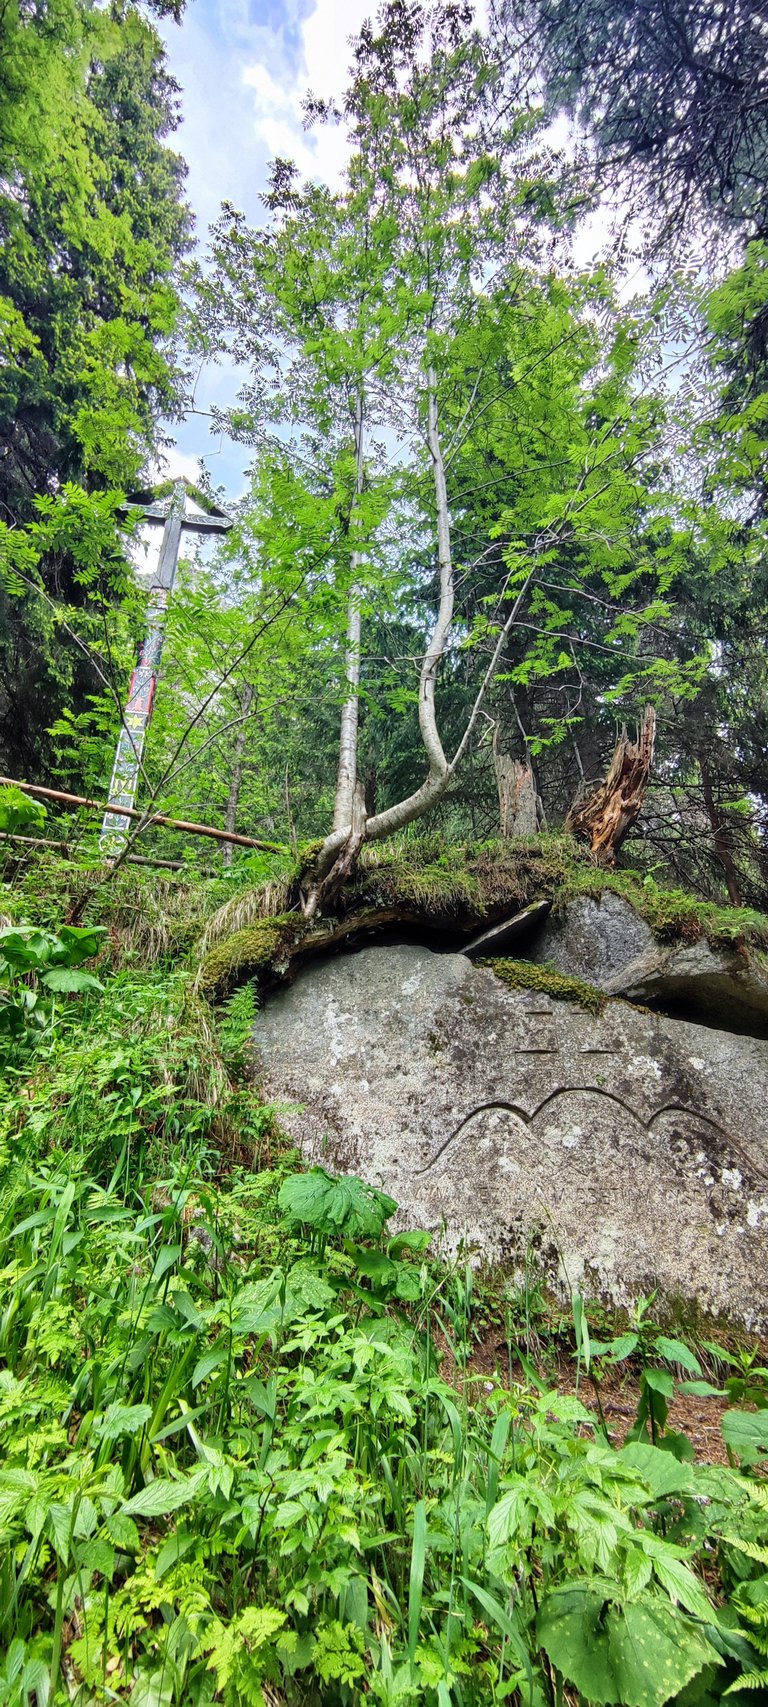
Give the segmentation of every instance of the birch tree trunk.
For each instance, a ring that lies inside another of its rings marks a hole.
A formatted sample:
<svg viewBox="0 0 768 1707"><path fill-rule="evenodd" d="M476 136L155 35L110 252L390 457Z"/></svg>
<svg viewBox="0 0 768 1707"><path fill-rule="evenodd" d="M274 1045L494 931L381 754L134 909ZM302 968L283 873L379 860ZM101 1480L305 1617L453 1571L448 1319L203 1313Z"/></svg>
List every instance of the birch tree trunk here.
<svg viewBox="0 0 768 1707"><path fill-rule="evenodd" d="M356 779L348 793L350 739L354 740L356 766L357 712L358 694L351 694L344 708L349 717L342 725L342 742L333 830L326 840L317 863L315 879L304 901L305 917L312 918L321 902L330 900L338 885L337 876L346 861L342 851L352 832L353 816L356 820L354 838L360 847L365 839L380 839L421 816L444 792L452 772L440 739L436 716L436 682L440 664L445 652L453 620L454 590L449 514L444 460L439 429L436 373L430 366L427 376L427 440L432 463L436 508L439 579L439 601L436 622L421 664L418 704L419 727L428 762L428 774L421 787L403 801L366 821L361 830L356 810ZM354 670L354 644L348 644L348 682L350 662ZM359 684L359 627L357 627L356 680ZM347 810L349 814L344 823L336 822ZM353 722L352 699L356 703Z"/></svg>
<svg viewBox="0 0 768 1707"><path fill-rule="evenodd" d="M428 774L421 786L412 795L369 820L366 829L366 839L380 839L402 828L419 817L443 796L456 764L450 764L444 751L438 728L436 710L436 687L440 664L445 654L452 626L454 603L454 583L448 498L437 402L437 381L434 369L430 368L427 374L427 439L432 465L436 510L439 583L439 597L437 617L421 666L418 701L419 727L428 763Z"/></svg>
<svg viewBox="0 0 768 1707"><path fill-rule="evenodd" d="M339 755L333 824L333 832L348 830L352 826L357 778L357 761L359 718L359 693L361 654L361 620L360 605L361 589L357 577L362 565L362 557L358 551L353 551L351 558L352 583L349 596L345 664L345 673L348 691L341 713ZM360 519L357 502L362 494L364 479L364 402L361 388L356 404L355 431L356 470L355 493L350 528L359 529Z"/></svg>
<svg viewBox="0 0 768 1707"><path fill-rule="evenodd" d="M234 833L236 825L236 817L242 780L243 765L246 742L248 734L248 725L246 721L241 721L235 743L230 785L225 814L225 829ZM255 687L248 683L244 688L241 700L241 707L243 718L247 718L251 710L255 696ZM223 863L227 866L231 865L232 857L232 844L224 844L222 850Z"/></svg>

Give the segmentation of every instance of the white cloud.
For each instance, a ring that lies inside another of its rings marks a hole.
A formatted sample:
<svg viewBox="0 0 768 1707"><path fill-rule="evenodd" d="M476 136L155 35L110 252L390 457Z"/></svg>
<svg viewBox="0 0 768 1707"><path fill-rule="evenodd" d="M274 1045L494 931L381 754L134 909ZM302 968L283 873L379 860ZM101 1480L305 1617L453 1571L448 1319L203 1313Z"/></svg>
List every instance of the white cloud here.
<svg viewBox="0 0 768 1707"><path fill-rule="evenodd" d="M168 448L150 468L150 480L152 484L158 484L168 480L185 479L195 485L199 485L201 476L201 461L199 456L181 452L176 445Z"/></svg>
<svg viewBox="0 0 768 1707"><path fill-rule="evenodd" d="M325 124L305 132L301 108L307 90L326 100L338 99L345 88L351 55L349 41L376 9L369 0L319 0L300 26L300 60L287 73L284 58L273 62L273 70L262 61L244 66L243 81L254 92L255 132L271 157L279 156L294 159L303 177L322 180L336 187L342 177L349 152L343 128Z"/></svg>

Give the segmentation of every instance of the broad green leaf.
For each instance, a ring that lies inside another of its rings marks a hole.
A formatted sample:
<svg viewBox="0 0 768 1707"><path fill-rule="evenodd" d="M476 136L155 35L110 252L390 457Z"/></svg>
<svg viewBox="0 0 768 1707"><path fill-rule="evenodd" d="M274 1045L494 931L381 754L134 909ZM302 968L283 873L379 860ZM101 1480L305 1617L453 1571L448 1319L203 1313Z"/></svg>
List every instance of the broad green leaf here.
<svg viewBox="0 0 768 1707"><path fill-rule="evenodd" d="M433 1238L432 1233L424 1230L414 1230L398 1234L390 1240L387 1246L387 1254L394 1259L398 1258L405 1250L420 1256L426 1251Z"/></svg>
<svg viewBox="0 0 768 1707"><path fill-rule="evenodd" d="M753 1412L727 1411L723 1417L721 1426L724 1439L738 1456L744 1465L751 1466L761 1461L764 1454L768 1454L768 1411Z"/></svg>
<svg viewBox="0 0 768 1707"><path fill-rule="evenodd" d="M644 1367L642 1374L642 1380L648 1388L662 1395L666 1399L671 1401L674 1396L674 1379L671 1373L666 1370Z"/></svg>
<svg viewBox="0 0 768 1707"><path fill-rule="evenodd" d="M655 1498L664 1498L670 1495L691 1490L694 1485L694 1473L689 1465L681 1463L671 1454L643 1441L630 1441L623 1446L617 1456L619 1460L638 1472Z"/></svg>
<svg viewBox="0 0 768 1707"><path fill-rule="evenodd" d="M191 1551L201 1540L200 1534L195 1531L186 1531L177 1527L166 1538L155 1557L154 1570L157 1580L161 1581L168 1571Z"/></svg>
<svg viewBox="0 0 768 1707"><path fill-rule="evenodd" d="M47 815L44 805L11 784L0 785L0 831L7 833L15 833L29 827L39 829L44 826Z"/></svg>
<svg viewBox="0 0 768 1707"><path fill-rule="evenodd" d="M612 1362L620 1362L632 1355L639 1345L638 1334L628 1333L609 1342L592 1341L592 1356L609 1356Z"/></svg>
<svg viewBox="0 0 768 1707"><path fill-rule="evenodd" d="M103 984L92 974L63 966L49 968L40 974L40 981L45 987L56 993L71 994L89 992L102 993L104 988Z"/></svg>
<svg viewBox="0 0 768 1707"><path fill-rule="evenodd" d="M391 1198L369 1186L355 1176L334 1177L318 1166L303 1174L295 1175L284 1181L278 1196L279 1206L294 1220L301 1221L327 1235L345 1233L352 1237L379 1238L386 1221L395 1213L397 1205Z"/></svg>
<svg viewBox="0 0 768 1707"><path fill-rule="evenodd" d="M213 1347L203 1354L196 1364L192 1372L191 1381L193 1388L197 1387L216 1369L226 1362L230 1354L230 1345L227 1336L222 1335Z"/></svg>
<svg viewBox="0 0 768 1707"><path fill-rule="evenodd" d="M351 1257L359 1273L382 1285L395 1280L399 1266L382 1252L365 1248L348 1241L346 1247L347 1252Z"/></svg>
<svg viewBox="0 0 768 1707"><path fill-rule="evenodd" d="M72 1536L72 1513L69 1507L54 1501L49 1505L47 1524L56 1552L61 1560L66 1564L69 1558Z"/></svg>
<svg viewBox="0 0 768 1707"><path fill-rule="evenodd" d="M270 1419L274 1419L276 1411L277 1395L277 1381L274 1376L265 1384L255 1375L249 1375L239 1383L237 1391L245 1393L249 1401L260 1414Z"/></svg>
<svg viewBox="0 0 768 1707"><path fill-rule="evenodd" d="M587 1584L556 1589L545 1599L537 1625L538 1638L552 1662L590 1703L616 1703L621 1707L659 1707L708 1665L720 1658L704 1635L683 1613L649 1592L624 1607L610 1605Z"/></svg>
<svg viewBox="0 0 768 1707"><path fill-rule="evenodd" d="M73 967L98 953L107 934L106 928L102 926L90 926L80 927L64 925L58 927L57 934L62 949L57 956L68 966Z"/></svg>
<svg viewBox="0 0 768 1707"><path fill-rule="evenodd" d="M695 1376L701 1376L701 1366L698 1360L691 1350L683 1342L660 1335L655 1338L655 1348L659 1355L668 1361L688 1370Z"/></svg>
<svg viewBox="0 0 768 1707"><path fill-rule="evenodd" d="M691 1614L706 1623L712 1620L712 1608L701 1584L685 1563L678 1550L662 1538L647 1531L638 1533L638 1541L652 1562L654 1573L671 1598L679 1602Z"/></svg>
<svg viewBox="0 0 768 1707"><path fill-rule="evenodd" d="M261 1282L250 1283L240 1288L231 1301L229 1320L232 1334L240 1338L265 1333L277 1324L285 1313L279 1299L284 1283L284 1275L278 1270Z"/></svg>
<svg viewBox="0 0 768 1707"><path fill-rule="evenodd" d="M158 1478L152 1481L122 1506L123 1516L161 1517L168 1515L191 1501L198 1492L206 1478L206 1470L201 1470L186 1478L175 1480L167 1478Z"/></svg>
<svg viewBox="0 0 768 1707"><path fill-rule="evenodd" d="M157 1284L169 1270L180 1260L182 1253L182 1246L176 1243L163 1246L156 1257L152 1273L152 1283Z"/></svg>
<svg viewBox="0 0 768 1707"><path fill-rule="evenodd" d="M152 1407L145 1404L128 1406L115 1402L108 1406L104 1413L95 1420L94 1433L100 1440L112 1440L127 1436L132 1436L140 1432L152 1417Z"/></svg>
<svg viewBox="0 0 768 1707"><path fill-rule="evenodd" d="M49 959L57 940L47 933L32 929L18 929L11 927L0 930L0 958L20 971L34 970Z"/></svg>

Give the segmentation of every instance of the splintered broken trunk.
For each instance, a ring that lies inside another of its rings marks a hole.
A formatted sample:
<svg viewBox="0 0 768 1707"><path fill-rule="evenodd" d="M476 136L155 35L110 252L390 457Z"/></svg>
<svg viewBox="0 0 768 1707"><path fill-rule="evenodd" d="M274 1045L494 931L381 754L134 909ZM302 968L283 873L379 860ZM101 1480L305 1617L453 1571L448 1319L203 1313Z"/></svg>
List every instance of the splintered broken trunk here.
<svg viewBox="0 0 768 1707"><path fill-rule="evenodd" d="M574 803L567 816L565 826L568 831L588 841L592 852L602 865L611 865L626 835L639 816L650 775L654 749L656 713L649 705L645 710L636 742L630 740L625 726L620 733L605 779L585 798Z"/></svg>
<svg viewBox="0 0 768 1707"><path fill-rule="evenodd" d="M499 800L501 835L506 838L535 836L539 828L539 802L535 779L532 767L506 753L494 742L493 757Z"/></svg>

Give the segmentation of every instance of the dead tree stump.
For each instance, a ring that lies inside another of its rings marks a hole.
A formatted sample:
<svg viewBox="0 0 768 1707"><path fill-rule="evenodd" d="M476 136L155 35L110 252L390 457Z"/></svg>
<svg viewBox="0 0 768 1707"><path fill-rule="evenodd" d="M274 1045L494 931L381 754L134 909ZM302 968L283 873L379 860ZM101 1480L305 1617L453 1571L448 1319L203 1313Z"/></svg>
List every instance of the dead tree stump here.
<svg viewBox="0 0 768 1707"><path fill-rule="evenodd" d="M494 736L493 758L499 801L501 835L505 838L534 837L540 828L540 805L533 767L513 758L509 753L502 751Z"/></svg>
<svg viewBox="0 0 768 1707"><path fill-rule="evenodd" d="M622 728L605 778L584 800L573 802L565 822L566 830L588 841L593 854L602 865L612 865L619 849L628 832L639 816L650 775L653 757L656 723L656 714L652 707L646 706L636 742L630 741L626 727Z"/></svg>

